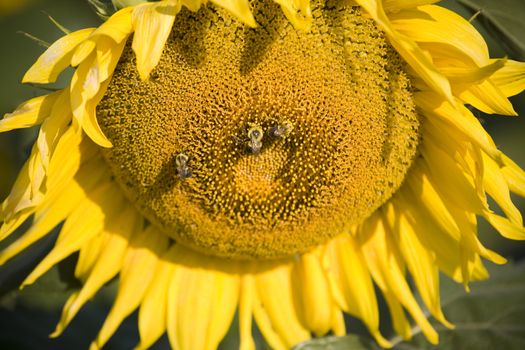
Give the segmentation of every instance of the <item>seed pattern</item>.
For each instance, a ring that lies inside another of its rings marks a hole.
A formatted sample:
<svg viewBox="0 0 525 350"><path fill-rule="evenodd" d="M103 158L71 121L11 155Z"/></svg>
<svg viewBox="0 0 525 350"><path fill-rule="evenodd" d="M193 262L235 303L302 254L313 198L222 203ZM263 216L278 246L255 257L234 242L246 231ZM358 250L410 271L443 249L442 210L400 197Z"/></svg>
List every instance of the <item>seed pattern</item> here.
<svg viewBox="0 0 525 350"><path fill-rule="evenodd" d="M127 47L106 94L97 109L98 122L115 147L104 151L104 156L124 191L146 217L179 242L208 254L236 258L279 258L303 252L361 222L393 195L402 182L417 152L419 122L405 65L372 21L362 17L359 8L335 2L312 1L314 24L309 33L297 32L288 22L277 5L269 1L256 1L251 4L259 25L256 29L247 28L211 5L195 13L183 10L178 16L160 63L148 81L141 82L135 69L133 52ZM175 156L181 153L190 156L191 177L180 176L180 163Z"/></svg>

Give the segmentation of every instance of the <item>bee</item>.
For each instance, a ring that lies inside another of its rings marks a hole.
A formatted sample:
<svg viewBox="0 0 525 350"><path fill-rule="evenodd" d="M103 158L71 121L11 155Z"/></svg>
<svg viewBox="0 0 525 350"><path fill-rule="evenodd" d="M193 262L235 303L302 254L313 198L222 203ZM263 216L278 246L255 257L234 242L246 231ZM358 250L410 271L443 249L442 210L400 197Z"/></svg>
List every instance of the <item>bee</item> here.
<svg viewBox="0 0 525 350"><path fill-rule="evenodd" d="M254 124L250 124L249 123L250 127L247 133L249 140L247 143L248 148L255 154L260 152L260 151L262 147L262 141L264 133L263 130L260 125Z"/></svg>
<svg viewBox="0 0 525 350"><path fill-rule="evenodd" d="M176 155L175 160L176 167L179 177L181 180L185 180L187 178L191 177L192 173L188 166L189 157L185 154L184 153L180 153Z"/></svg>
<svg viewBox="0 0 525 350"><path fill-rule="evenodd" d="M293 124L289 121L285 121L273 127L268 130L268 133L272 136L278 138L284 138L288 136L290 134L293 129Z"/></svg>

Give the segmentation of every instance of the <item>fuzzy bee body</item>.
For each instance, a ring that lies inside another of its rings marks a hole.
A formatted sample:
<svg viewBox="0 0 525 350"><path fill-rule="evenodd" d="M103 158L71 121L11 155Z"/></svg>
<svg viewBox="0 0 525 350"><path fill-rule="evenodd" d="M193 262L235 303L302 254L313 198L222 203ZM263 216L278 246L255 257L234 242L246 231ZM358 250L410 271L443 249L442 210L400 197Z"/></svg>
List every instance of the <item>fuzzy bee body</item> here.
<svg viewBox="0 0 525 350"><path fill-rule="evenodd" d="M262 147L262 141L264 133L261 127L262 126L260 126L256 124L252 124L249 129L247 134L249 139L247 143L248 148L252 151L251 152L255 154L260 152L260 151Z"/></svg>
<svg viewBox="0 0 525 350"><path fill-rule="evenodd" d="M284 121L284 122L272 127L268 130L268 134L274 137L279 138L284 138L288 136L291 132L293 128L293 127L292 123L288 121Z"/></svg>
<svg viewBox="0 0 525 350"><path fill-rule="evenodd" d="M192 172L188 165L189 157L183 153L179 153L175 158L176 168L180 179L183 180L192 176Z"/></svg>

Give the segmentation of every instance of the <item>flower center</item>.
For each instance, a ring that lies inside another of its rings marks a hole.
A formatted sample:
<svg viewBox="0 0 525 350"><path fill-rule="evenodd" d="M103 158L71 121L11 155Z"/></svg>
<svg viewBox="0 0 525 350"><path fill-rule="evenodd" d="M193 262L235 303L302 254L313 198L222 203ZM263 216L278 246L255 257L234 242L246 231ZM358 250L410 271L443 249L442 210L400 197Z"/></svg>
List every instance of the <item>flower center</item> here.
<svg viewBox="0 0 525 350"><path fill-rule="evenodd" d="M358 8L323 4L313 5L314 25L309 33L297 32L283 16L279 7L269 2L253 2L258 29L246 28L221 11L211 7L194 14L184 10L178 15L160 63L148 81L140 82L134 63L134 55L129 47L125 50L106 95L97 108L98 121L114 147L103 152L118 182L143 215L178 242L208 254L234 258L280 258L303 252L330 239L364 220L391 197L401 184L416 154L419 124L404 63L371 20L362 17Z"/></svg>

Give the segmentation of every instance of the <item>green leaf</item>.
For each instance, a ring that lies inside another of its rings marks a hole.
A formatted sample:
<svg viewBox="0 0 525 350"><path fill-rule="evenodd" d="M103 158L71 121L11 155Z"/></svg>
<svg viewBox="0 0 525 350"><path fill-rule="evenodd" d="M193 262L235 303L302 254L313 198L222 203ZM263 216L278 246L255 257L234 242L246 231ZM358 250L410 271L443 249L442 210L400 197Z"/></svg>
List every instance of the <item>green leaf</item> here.
<svg viewBox="0 0 525 350"><path fill-rule="evenodd" d="M329 337L321 338L299 344L292 349L294 350L363 350L379 350L381 349L376 343L369 339L355 335L349 335L341 337Z"/></svg>
<svg viewBox="0 0 525 350"><path fill-rule="evenodd" d="M520 60L525 59L525 22L523 18L525 14L525 2L522 0L501 0L497 1L491 0L457 0L459 3L468 8L474 13L480 11L476 19L493 35L500 41L506 51L514 58Z"/></svg>
<svg viewBox="0 0 525 350"><path fill-rule="evenodd" d="M434 321L433 324L440 336L440 343L436 346L431 345L422 334L417 334L411 342L401 342L393 348L396 350L451 349L474 350L491 349L522 350L525 343L525 285L525 262L518 265L494 266L489 269L491 276L489 280L481 282L475 282L471 284L471 292L467 294L462 287L447 279L443 279L442 296L443 310L448 319L457 327L453 330L449 330Z"/></svg>
<svg viewBox="0 0 525 350"><path fill-rule="evenodd" d="M432 319L432 324L439 333L440 343L436 346L429 343L417 327L413 328L415 335L411 341L403 341L398 337L390 339L395 345L393 350L449 350L453 349L470 350L490 350L494 349L517 350L522 350L525 342L525 262L518 265L494 266L489 267L491 278L487 281L471 283L471 293L466 293L463 287L443 276L441 290L443 310L448 319L457 327L453 330L447 329ZM293 350L379 350L379 346L371 340L354 335L342 337L330 337L313 340L296 346Z"/></svg>

